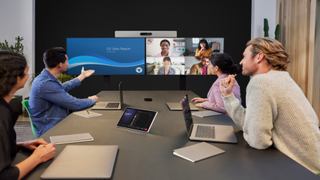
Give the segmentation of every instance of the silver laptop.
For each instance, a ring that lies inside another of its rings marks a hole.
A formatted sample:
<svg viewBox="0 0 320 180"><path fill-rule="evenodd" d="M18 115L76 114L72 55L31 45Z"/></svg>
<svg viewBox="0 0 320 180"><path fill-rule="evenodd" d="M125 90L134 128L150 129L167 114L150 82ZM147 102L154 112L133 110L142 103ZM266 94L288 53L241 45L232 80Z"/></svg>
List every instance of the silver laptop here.
<svg viewBox="0 0 320 180"><path fill-rule="evenodd" d="M234 130L232 126L221 125L203 124L194 124L193 121L189 104L188 96L186 94L183 99L181 101L181 106L183 110L184 119L186 126L189 139L192 140L209 141L218 142L237 143L237 139L234 133Z"/></svg>
<svg viewBox="0 0 320 180"><path fill-rule="evenodd" d="M166 104L171 111L182 111L182 108L180 103L178 102L166 102ZM198 109L194 104L190 103L189 104L190 110L193 111L199 111L199 107Z"/></svg>
<svg viewBox="0 0 320 180"><path fill-rule="evenodd" d="M122 108L123 98L122 86L122 82L120 82L119 85L120 101L118 101L98 102L92 107L92 110L117 110Z"/></svg>
<svg viewBox="0 0 320 180"><path fill-rule="evenodd" d="M118 145L67 145L58 156L50 165L39 178L44 179L110 179L112 175L115 162L118 150Z"/></svg>

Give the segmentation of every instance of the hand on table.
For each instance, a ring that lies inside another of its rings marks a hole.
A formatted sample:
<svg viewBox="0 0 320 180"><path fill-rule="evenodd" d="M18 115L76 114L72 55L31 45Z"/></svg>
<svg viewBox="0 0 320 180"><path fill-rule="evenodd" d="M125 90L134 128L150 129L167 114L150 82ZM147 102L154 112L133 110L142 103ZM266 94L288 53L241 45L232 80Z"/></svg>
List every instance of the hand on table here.
<svg viewBox="0 0 320 180"><path fill-rule="evenodd" d="M196 97L192 99L191 102L196 102L201 103L206 101L206 99L198 97Z"/></svg>
<svg viewBox="0 0 320 180"><path fill-rule="evenodd" d="M98 98L95 94L94 96L89 96L88 98L95 100L97 102L98 102Z"/></svg>
<svg viewBox="0 0 320 180"><path fill-rule="evenodd" d="M24 148L31 150L35 150L39 145L47 145L48 143L41 138L33 140L23 142L23 144L22 144Z"/></svg>
<svg viewBox="0 0 320 180"><path fill-rule="evenodd" d="M203 104L202 106L203 103L198 103L194 105L197 107L202 108L203 108Z"/></svg>
<svg viewBox="0 0 320 180"><path fill-rule="evenodd" d="M41 162L39 163L42 163L48 161L48 160L53 158L55 153L56 148L55 147L56 144L54 143L49 143L51 144L44 145L40 145L36 148L31 156L33 156Z"/></svg>

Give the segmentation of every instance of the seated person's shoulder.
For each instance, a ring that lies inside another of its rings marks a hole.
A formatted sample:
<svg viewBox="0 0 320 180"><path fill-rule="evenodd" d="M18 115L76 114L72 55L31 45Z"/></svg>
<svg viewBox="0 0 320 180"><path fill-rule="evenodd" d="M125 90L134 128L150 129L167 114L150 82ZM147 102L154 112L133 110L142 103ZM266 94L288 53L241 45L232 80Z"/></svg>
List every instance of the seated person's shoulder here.
<svg viewBox="0 0 320 180"><path fill-rule="evenodd" d="M270 77L268 77L267 73L263 74L259 74L254 76L249 80L253 82L265 81L269 81Z"/></svg>
<svg viewBox="0 0 320 180"><path fill-rule="evenodd" d="M37 87L41 90L47 90L51 91L53 90L57 90L61 88L61 84L58 83L58 82L51 79L47 79L42 81L38 83L36 84L38 84Z"/></svg>
<svg viewBox="0 0 320 180"><path fill-rule="evenodd" d="M270 87L275 87L276 84L279 84L278 79L280 77L275 76L271 76L267 74L260 74L258 75L254 75L256 76L252 77L248 85L248 88L253 88L258 90L258 89L262 90L263 89L270 89Z"/></svg>
<svg viewBox="0 0 320 180"><path fill-rule="evenodd" d="M193 64L191 68L196 68L200 65L197 63L195 64Z"/></svg>
<svg viewBox="0 0 320 180"><path fill-rule="evenodd" d="M0 127L1 131L5 131L5 129L7 129L11 126L8 124L12 123L7 120L10 119L11 119L10 111L5 107L4 106L0 106L0 115L1 113L0 120Z"/></svg>
<svg viewBox="0 0 320 180"><path fill-rule="evenodd" d="M175 74L176 72L177 71L173 68L171 68L171 71L173 71L169 74Z"/></svg>
<svg viewBox="0 0 320 180"><path fill-rule="evenodd" d="M4 116L6 117L10 117L8 116L10 113L10 112L5 106L1 105L0 104L0 109L1 117L0 118L4 118Z"/></svg>
<svg viewBox="0 0 320 180"><path fill-rule="evenodd" d="M36 85L41 84L47 81L51 81L49 80L51 79L46 76L42 74L41 74L36 77L35 78L32 84L32 85Z"/></svg>

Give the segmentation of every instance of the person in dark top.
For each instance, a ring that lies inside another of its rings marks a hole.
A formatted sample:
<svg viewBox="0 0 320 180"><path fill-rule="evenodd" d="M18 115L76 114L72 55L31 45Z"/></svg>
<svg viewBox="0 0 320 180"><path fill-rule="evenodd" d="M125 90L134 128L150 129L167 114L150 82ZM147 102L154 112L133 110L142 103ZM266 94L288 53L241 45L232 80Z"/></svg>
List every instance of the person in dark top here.
<svg viewBox="0 0 320 180"><path fill-rule="evenodd" d="M25 57L17 53L5 51L0 51L0 180L14 180L23 178L26 174L39 164L53 158L55 151L55 143L47 143L42 138L24 142L16 143L16 134L14 130L14 126L18 118L19 114L13 110L9 104L8 104L16 91L23 87L29 77L28 70L29 69ZM30 157L12 167L12 162L20 148L25 148L30 150L34 150Z"/></svg>

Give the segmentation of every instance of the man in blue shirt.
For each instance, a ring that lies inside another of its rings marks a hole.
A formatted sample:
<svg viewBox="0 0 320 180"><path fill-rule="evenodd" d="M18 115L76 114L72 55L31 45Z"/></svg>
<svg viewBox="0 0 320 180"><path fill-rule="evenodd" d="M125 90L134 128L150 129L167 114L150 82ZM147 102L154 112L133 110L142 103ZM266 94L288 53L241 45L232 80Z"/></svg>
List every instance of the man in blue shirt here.
<svg viewBox="0 0 320 180"><path fill-rule="evenodd" d="M81 74L76 78L62 84L57 78L61 73L67 71L68 64L68 58L66 52L63 48L58 47L54 47L47 50L43 55L43 60L46 67L34 80L29 97L29 110L33 124L34 124L37 135L40 136L62 120L69 115L69 110L75 111L87 108L92 106L98 101L98 97L94 95L89 97L85 99L79 99L70 95L67 91L68 91L80 85L82 80L90 76L94 73L94 70L90 70L84 71L84 68L82 68Z"/></svg>

